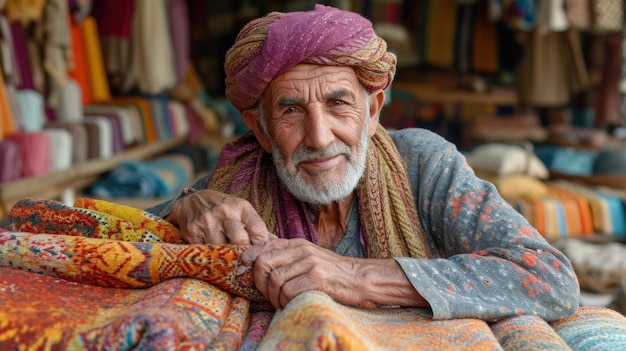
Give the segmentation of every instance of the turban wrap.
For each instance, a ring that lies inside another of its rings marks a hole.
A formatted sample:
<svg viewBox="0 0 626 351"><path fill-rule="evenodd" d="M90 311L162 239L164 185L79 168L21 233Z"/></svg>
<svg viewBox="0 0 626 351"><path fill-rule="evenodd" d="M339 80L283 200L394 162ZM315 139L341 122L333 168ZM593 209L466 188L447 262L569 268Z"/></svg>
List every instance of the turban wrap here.
<svg viewBox="0 0 626 351"><path fill-rule="evenodd" d="M362 85L369 91L386 88L392 81L395 73L396 56L387 51L387 43L375 34L371 22L358 14L322 5L317 5L313 11L281 13L274 12L250 22L241 29L232 48L227 53L225 59L225 72L226 96L239 111L253 107L271 80L300 63L352 67Z"/></svg>

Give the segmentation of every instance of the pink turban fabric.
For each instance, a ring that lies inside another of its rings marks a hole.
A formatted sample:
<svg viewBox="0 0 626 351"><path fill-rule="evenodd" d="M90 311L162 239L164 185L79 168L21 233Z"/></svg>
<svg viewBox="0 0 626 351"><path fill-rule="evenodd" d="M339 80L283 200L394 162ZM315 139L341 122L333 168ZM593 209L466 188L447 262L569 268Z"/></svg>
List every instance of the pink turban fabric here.
<svg viewBox="0 0 626 351"><path fill-rule="evenodd" d="M369 91L386 88L392 81L395 74L396 64L396 56L387 51L387 43L375 34L370 21L358 14L322 5L317 5L313 11L283 13L275 12L249 22L239 33L232 48L228 51L225 58L226 88L226 96L239 111L253 107L271 80L300 63L352 67L362 85Z"/></svg>

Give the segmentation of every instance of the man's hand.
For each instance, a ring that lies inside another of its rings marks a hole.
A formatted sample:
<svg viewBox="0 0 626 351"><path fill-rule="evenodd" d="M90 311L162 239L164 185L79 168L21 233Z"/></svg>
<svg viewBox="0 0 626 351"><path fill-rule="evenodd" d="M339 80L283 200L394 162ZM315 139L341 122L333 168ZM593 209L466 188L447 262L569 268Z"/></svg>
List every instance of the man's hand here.
<svg viewBox="0 0 626 351"><path fill-rule="evenodd" d="M245 251L242 257L244 264L254 265L254 279L256 287L277 309L283 307L300 293L310 290L322 291L338 302L348 305L359 305L364 306L373 304L413 306L427 306L426 302L415 290L397 262L392 259L361 259L339 255L331 251L315 245L304 239L278 239L261 245L252 246Z"/></svg>
<svg viewBox="0 0 626 351"><path fill-rule="evenodd" d="M165 218L175 225L179 227L183 240L190 244L222 244L226 243L242 245L249 244L260 244L276 238L276 236L268 231L265 224L251 204L246 200L210 189L203 189L180 199L173 205L170 215Z"/></svg>

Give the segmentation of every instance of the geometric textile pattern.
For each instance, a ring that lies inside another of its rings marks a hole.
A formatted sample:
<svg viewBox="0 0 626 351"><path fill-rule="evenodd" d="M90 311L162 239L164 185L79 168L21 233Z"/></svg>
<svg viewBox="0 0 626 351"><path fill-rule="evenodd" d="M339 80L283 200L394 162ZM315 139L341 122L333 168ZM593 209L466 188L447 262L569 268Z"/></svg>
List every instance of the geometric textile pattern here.
<svg viewBox="0 0 626 351"><path fill-rule="evenodd" d="M309 291L296 296L286 307L275 312L254 285L252 267L244 265L240 259L247 246L235 245L182 245L176 228L162 219L153 217L143 211L97 200L79 199L73 208L53 200L22 200L10 210L10 231L0 230L0 349L81 349L254 350L304 350L313 349L360 350L570 350L607 350L626 349L626 318L617 312L603 308L580 307L573 316L548 323L534 316L519 316L492 323L472 318L437 320L422 315L419 309L388 307L365 309L338 304L323 292Z"/></svg>

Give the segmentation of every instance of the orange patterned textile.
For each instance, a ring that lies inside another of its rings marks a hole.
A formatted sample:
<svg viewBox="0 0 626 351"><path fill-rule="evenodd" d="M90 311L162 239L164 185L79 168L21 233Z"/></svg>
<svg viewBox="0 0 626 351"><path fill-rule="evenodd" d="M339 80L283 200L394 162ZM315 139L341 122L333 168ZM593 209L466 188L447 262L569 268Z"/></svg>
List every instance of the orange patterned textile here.
<svg viewBox="0 0 626 351"><path fill-rule="evenodd" d="M247 247L230 245L182 245L176 228L162 219L140 210L99 200L78 199L73 207L50 200L26 199L15 205L9 213L9 230L0 230L0 349L83 350L125 350L130 349L205 350L333 350L520 350L539 349L562 350L605 350L626 349L626 318L610 309L581 307L575 316L549 323L535 316L519 316L492 323L473 318L434 320L410 308L384 308L362 309L339 304L323 293L312 291L301 294L283 309L274 312L254 286L251 267L243 265L239 258Z"/></svg>

